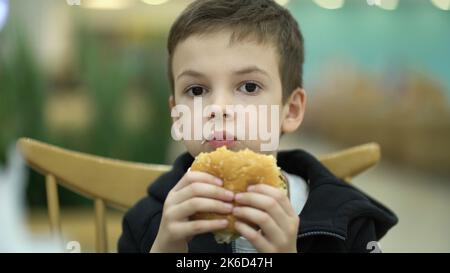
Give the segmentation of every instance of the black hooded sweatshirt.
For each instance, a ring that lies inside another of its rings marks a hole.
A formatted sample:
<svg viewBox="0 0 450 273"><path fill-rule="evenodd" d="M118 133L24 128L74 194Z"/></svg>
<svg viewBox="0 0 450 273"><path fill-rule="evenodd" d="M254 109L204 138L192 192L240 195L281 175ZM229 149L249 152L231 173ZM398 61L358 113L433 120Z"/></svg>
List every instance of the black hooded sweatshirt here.
<svg viewBox="0 0 450 273"><path fill-rule="evenodd" d="M300 176L309 184L309 194L307 200L299 216L300 222L297 239L297 252L370 252L376 250L373 243L380 240L398 221L396 215L383 205L354 187L336 177L314 157L303 150L297 149L288 151L280 151L277 155L277 165L286 172ZM170 171L160 176L148 189L148 196L142 199L128 211L124 217L122 225L122 233L118 243L118 252L149 252L157 234L161 220L163 205L169 192L185 173L195 159L187 151L178 157ZM188 244L189 252L200 253L232 253L232 244L217 244L212 233L205 233L195 236Z"/></svg>

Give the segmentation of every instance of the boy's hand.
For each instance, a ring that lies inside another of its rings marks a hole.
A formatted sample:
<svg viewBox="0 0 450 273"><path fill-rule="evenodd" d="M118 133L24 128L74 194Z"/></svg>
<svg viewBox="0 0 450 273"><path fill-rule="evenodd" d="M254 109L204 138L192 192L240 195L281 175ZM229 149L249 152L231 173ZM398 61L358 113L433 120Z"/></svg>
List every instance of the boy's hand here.
<svg viewBox="0 0 450 273"><path fill-rule="evenodd" d="M227 219L219 220L189 220L189 216L199 212L231 213L233 207L231 203L226 203L232 201L234 197L234 193L221 187L223 183L220 179L204 172L188 171L173 188L169 193L164 204L161 221L158 233L150 252L188 252L187 242L195 235L225 228L228 224Z"/></svg>
<svg viewBox="0 0 450 273"><path fill-rule="evenodd" d="M236 230L251 243L260 252L297 252L297 233L300 221L299 217L295 212L287 196L280 190L271 186L262 184L258 184L249 187L246 192L236 194L235 198L236 202L242 205L233 209L233 214L238 218L244 219L248 222L253 223L260 227L261 231L256 230L250 226L240 221L236 221L235 226Z"/></svg>

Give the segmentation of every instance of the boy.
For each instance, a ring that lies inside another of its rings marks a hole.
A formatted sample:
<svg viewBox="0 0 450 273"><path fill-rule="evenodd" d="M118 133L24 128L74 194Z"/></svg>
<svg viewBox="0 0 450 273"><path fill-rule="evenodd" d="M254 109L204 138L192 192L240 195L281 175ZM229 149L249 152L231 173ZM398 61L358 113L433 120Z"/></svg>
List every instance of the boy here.
<svg viewBox="0 0 450 273"><path fill-rule="evenodd" d="M356 189L335 177L311 155L302 150L282 151L260 149L265 140L260 137L253 139L232 134L226 127L215 127L210 135L204 135L200 138L183 140L188 151L177 158L171 171L158 178L148 189L148 195L127 212L123 221L123 231L118 246L119 252L370 252L374 244L397 222L397 218L390 210ZM200 119L203 124L216 119L224 119L226 124L236 122L236 115L225 106L233 105L256 106L266 105L278 106L276 125L269 126L276 134L276 144L280 135L293 132L302 124L305 109L306 95L302 87L302 68L304 56L303 38L297 23L287 10L271 0L197 0L188 6L172 26L168 40L169 64L169 75L172 91L169 101L172 110L181 105L193 112L197 109L195 100L201 98L203 105L213 106L208 114ZM212 175L188 170L194 159L201 152L208 152L224 145L233 151L247 148L259 152L267 152L274 155L288 183L289 196L282 194L280 190L264 185L257 185L243 193L235 194L221 187L222 181ZM211 232L222 229L228 224L227 220L190 220L189 216L198 212L234 213L238 220L234 226L242 236L229 244L217 244ZM257 121L247 117L245 125L246 134ZM174 124L181 119L173 117ZM240 205L233 208L232 201Z"/></svg>

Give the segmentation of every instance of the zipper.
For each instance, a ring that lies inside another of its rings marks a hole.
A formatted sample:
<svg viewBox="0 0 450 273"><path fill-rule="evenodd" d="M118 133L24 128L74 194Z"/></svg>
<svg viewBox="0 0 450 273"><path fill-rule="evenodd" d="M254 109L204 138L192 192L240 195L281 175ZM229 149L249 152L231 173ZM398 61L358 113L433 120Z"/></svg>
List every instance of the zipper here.
<svg viewBox="0 0 450 273"><path fill-rule="evenodd" d="M302 238L310 236L315 236L319 235L330 236L337 238L341 240L345 240L346 238L343 236L332 232L324 231L313 231L309 232L306 232L298 235L297 238Z"/></svg>

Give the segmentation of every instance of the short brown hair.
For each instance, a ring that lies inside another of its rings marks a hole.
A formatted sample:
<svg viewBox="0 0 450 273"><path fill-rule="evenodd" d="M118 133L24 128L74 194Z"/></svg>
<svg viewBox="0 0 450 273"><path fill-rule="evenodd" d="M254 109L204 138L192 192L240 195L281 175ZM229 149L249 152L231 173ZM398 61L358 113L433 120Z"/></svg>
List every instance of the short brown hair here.
<svg viewBox="0 0 450 273"><path fill-rule="evenodd" d="M169 56L168 61L168 74L172 92L174 92L174 77L172 71L172 59L176 46L191 35L211 33L223 29L232 31L231 42L240 41L250 37L255 38L259 43L270 42L275 44L279 57L279 70L283 92L283 101L298 87L303 87L302 81L304 57L304 41L298 24L289 11L272 0L196 0L190 4L176 20L170 30L167 47Z"/></svg>

